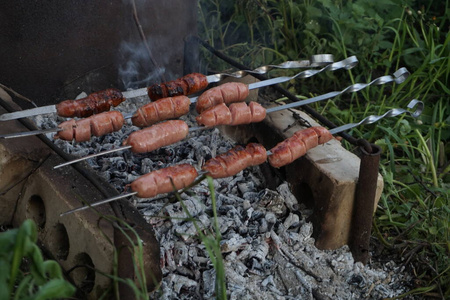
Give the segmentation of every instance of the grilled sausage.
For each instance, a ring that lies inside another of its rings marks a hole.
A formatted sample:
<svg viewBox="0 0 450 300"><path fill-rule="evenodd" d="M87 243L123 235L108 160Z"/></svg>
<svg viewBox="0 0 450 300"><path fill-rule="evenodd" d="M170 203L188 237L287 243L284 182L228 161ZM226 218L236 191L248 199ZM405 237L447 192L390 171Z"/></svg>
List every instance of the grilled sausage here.
<svg viewBox="0 0 450 300"><path fill-rule="evenodd" d="M182 95L189 95L200 91L206 88L208 85L207 77L205 75L197 73L191 73L180 78L176 80L163 83L159 84L155 84L147 88L148 95L151 100L155 100L168 97L172 97Z"/></svg>
<svg viewBox="0 0 450 300"><path fill-rule="evenodd" d="M186 187L193 183L198 174L196 170L192 165L186 164L181 164L154 171L140 177L129 185L134 192L137 192L137 196L141 198L150 198L160 194L167 193L173 191L172 181L176 189L181 189Z"/></svg>
<svg viewBox="0 0 450 300"><path fill-rule="evenodd" d="M212 126L216 126L222 124L229 124L232 122L232 118L230 110L224 103L222 103L209 108L196 117L196 120L199 125L204 125L209 127Z"/></svg>
<svg viewBox="0 0 450 300"><path fill-rule="evenodd" d="M127 98L124 98L122 94L119 90L110 88L103 91L93 93L84 98L76 100L67 100L63 101L56 105L56 109L59 116L66 117L77 117L82 118L90 116L101 112L108 111L112 106L116 106L123 102Z"/></svg>
<svg viewBox="0 0 450 300"><path fill-rule="evenodd" d="M323 144L329 141L334 138L333 137L332 134L326 128L319 126L313 126L315 127L311 127L317 134L319 137L318 143L321 144Z"/></svg>
<svg viewBox="0 0 450 300"><path fill-rule="evenodd" d="M243 83L235 82L229 82L210 89L206 91L199 96L197 100L196 107L197 112L200 113L209 108L222 103L229 104L235 102L239 102L243 101L248 97L249 93L248 85Z"/></svg>
<svg viewBox="0 0 450 300"><path fill-rule="evenodd" d="M141 107L134 113L132 117L132 121L133 125L140 127L146 127L164 120L172 119L177 118L188 113L190 105L190 99L185 96L177 96L175 97L171 97L163 98L153 102L151 102Z"/></svg>
<svg viewBox="0 0 450 300"><path fill-rule="evenodd" d="M332 139L331 133L326 129L322 127L313 127L297 131L293 136L279 143L269 151L272 153L268 158L270 164L274 167L279 168L292 162L305 154L308 150L313 148L320 144L325 143Z"/></svg>
<svg viewBox="0 0 450 300"><path fill-rule="evenodd" d="M267 151L262 145L254 143L250 143L245 148L241 146L237 146L223 154L210 159L206 162L202 168L209 175L214 178L222 178L232 176L248 167L258 165L264 163L267 158Z"/></svg>
<svg viewBox="0 0 450 300"><path fill-rule="evenodd" d="M71 141L75 139L76 142L90 141L91 135L100 136L120 130L124 123L124 117L120 112L114 111L110 111L95 115L94 115L84 119L76 120L72 119L61 123L58 127L64 130L58 132L54 137L56 139L61 139Z"/></svg>
<svg viewBox="0 0 450 300"><path fill-rule="evenodd" d="M266 114L266 110L258 103L252 101L248 104L244 102L233 103L228 107L223 103L217 105L209 108L196 117L197 123L209 127L220 125L237 125L253 123L260 122L265 118Z"/></svg>
<svg viewBox="0 0 450 300"><path fill-rule="evenodd" d="M140 153L150 152L157 149L177 142L183 139L188 135L189 129L187 123L181 120L169 120L131 133L127 139L123 142L123 146L127 145L131 146L131 152Z"/></svg>

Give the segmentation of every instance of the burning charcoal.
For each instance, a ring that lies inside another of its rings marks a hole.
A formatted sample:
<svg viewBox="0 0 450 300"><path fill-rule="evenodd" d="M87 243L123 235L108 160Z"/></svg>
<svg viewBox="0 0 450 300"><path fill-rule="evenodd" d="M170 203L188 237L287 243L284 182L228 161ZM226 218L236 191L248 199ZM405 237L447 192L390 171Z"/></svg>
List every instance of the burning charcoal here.
<svg viewBox="0 0 450 300"><path fill-rule="evenodd" d="M185 210L180 203L175 203L167 206L165 210L168 214L172 220L173 223L176 224L183 222L189 217ZM183 202L187 210L192 217L194 217L204 212L204 205L195 199L189 199Z"/></svg>
<svg viewBox="0 0 450 300"><path fill-rule="evenodd" d="M275 247L277 250L280 249L282 243L280 238L272 229L270 232L270 236L271 242Z"/></svg>
<svg viewBox="0 0 450 300"><path fill-rule="evenodd" d="M223 234L232 226L233 226L234 222L233 220L228 218L229 217L218 217L219 229L220 233Z"/></svg>
<svg viewBox="0 0 450 300"><path fill-rule="evenodd" d="M261 238L262 239L256 239L252 244L252 249L255 251L250 254L250 256L255 258L259 260L260 262L264 262L269 251L269 245L266 240Z"/></svg>
<svg viewBox="0 0 450 300"><path fill-rule="evenodd" d="M175 231L178 234L182 237L184 241L190 241L192 237L197 235L197 231L197 227L202 230L210 227L210 221L207 215L203 214L196 217L200 220L200 222L196 222L196 227L193 222L187 222L180 224L176 224Z"/></svg>
<svg viewBox="0 0 450 300"><path fill-rule="evenodd" d="M184 266L177 266L176 271L179 274L187 277L191 279L195 279L195 272L192 270Z"/></svg>
<svg viewBox="0 0 450 300"><path fill-rule="evenodd" d="M312 288L305 278L306 276L301 270L297 269L294 272L297 278L301 284L301 289L302 289L300 293L304 295L305 299L314 299L312 292Z"/></svg>
<svg viewBox="0 0 450 300"><path fill-rule="evenodd" d="M248 232L248 228L246 226L242 225L243 226L240 226L238 231L241 236L246 236Z"/></svg>
<svg viewBox="0 0 450 300"><path fill-rule="evenodd" d="M255 186L253 182L241 182L237 184L238 186L238 188L241 194L244 195L247 193L252 192L255 190Z"/></svg>
<svg viewBox="0 0 450 300"><path fill-rule="evenodd" d="M203 288L204 290L203 295L204 299L212 299L216 292L215 287L216 273L214 269L210 269L203 272L203 277L202 275L203 283Z"/></svg>
<svg viewBox="0 0 450 300"><path fill-rule="evenodd" d="M304 224L300 229L299 233L303 240L304 241L308 240L311 236L313 232L312 224L310 223L306 223L308 224Z"/></svg>
<svg viewBox="0 0 450 300"><path fill-rule="evenodd" d="M256 210L258 211L253 211L253 212L250 219L252 221L256 221L264 217L264 213L262 211Z"/></svg>
<svg viewBox="0 0 450 300"><path fill-rule="evenodd" d="M285 220L283 224L286 229L288 229L292 227L298 227L300 224L299 216L295 214L292 213L291 212Z"/></svg>
<svg viewBox="0 0 450 300"><path fill-rule="evenodd" d="M184 276L174 274L170 274L169 276L169 280L173 283L173 287L174 291L178 294L180 293L181 289L191 290L197 286L197 282L188 278Z"/></svg>
<svg viewBox="0 0 450 300"><path fill-rule="evenodd" d="M221 242L221 252L225 253L237 251L244 248L246 246L247 242L244 238L237 234L233 234L226 240L223 239Z"/></svg>
<svg viewBox="0 0 450 300"><path fill-rule="evenodd" d="M162 255L162 259L163 263L162 265L166 268L168 272L174 272L172 271L176 270L176 264L173 257L173 249L163 248L161 250Z"/></svg>
<svg viewBox="0 0 450 300"><path fill-rule="evenodd" d="M181 266L187 263L188 259L188 249L186 244L181 242L176 242L174 248L174 259L176 262L177 266Z"/></svg>
<svg viewBox="0 0 450 300"><path fill-rule="evenodd" d="M260 233L264 233L267 232L268 228L268 223L266 219L265 218L261 218L259 221L260 225L259 227L259 231Z"/></svg>
<svg viewBox="0 0 450 300"><path fill-rule="evenodd" d="M246 220L250 220L252 217L254 210L252 207L249 207L245 212L245 214L244 219Z"/></svg>
<svg viewBox="0 0 450 300"><path fill-rule="evenodd" d="M271 224L275 224L277 222L277 218L274 213L270 212L268 212L267 214L266 212L265 219L266 221Z"/></svg>
<svg viewBox="0 0 450 300"><path fill-rule="evenodd" d="M277 189L277 190L283 198L287 207L292 211L294 211L298 210L299 206L297 199L295 197L290 190L290 189L287 183L285 181L284 183L278 186Z"/></svg>
<svg viewBox="0 0 450 300"><path fill-rule="evenodd" d="M258 224L249 224L247 228L248 228L248 235L249 237L253 237L257 236L258 232L258 226L259 228Z"/></svg>
<svg viewBox="0 0 450 300"><path fill-rule="evenodd" d="M264 275L264 269L261 264L256 258L252 258L250 261L248 266L251 272L251 273L256 274L261 276Z"/></svg>
<svg viewBox="0 0 450 300"><path fill-rule="evenodd" d="M244 200L242 204L242 208L245 210L248 210L251 206L250 201L248 200ZM243 197L246 199L248 198Z"/></svg>
<svg viewBox="0 0 450 300"><path fill-rule="evenodd" d="M258 192L248 192L244 194L243 194L242 198L247 200L251 203L255 203L255 202L259 201L260 197Z"/></svg>
<svg viewBox="0 0 450 300"><path fill-rule="evenodd" d="M277 217L281 217L285 215L287 211L285 204L283 199L278 192L267 189L266 189L262 195L260 200L259 205L274 213Z"/></svg>
<svg viewBox="0 0 450 300"><path fill-rule="evenodd" d="M285 293L280 291L277 287L277 285L275 284L273 275L268 275L261 283L262 286L265 287L273 293L279 297L281 297L285 295Z"/></svg>
<svg viewBox="0 0 450 300"><path fill-rule="evenodd" d="M227 271L226 273L227 279L231 281L233 284L244 285L247 281L245 278L247 275L248 268L239 260L233 259L233 255L232 257L231 255L229 260L227 256L227 258L224 262L227 267Z"/></svg>
<svg viewBox="0 0 450 300"><path fill-rule="evenodd" d="M354 274L350 276L350 277L347 281L347 283L351 285L355 285L361 288L363 288L364 287L366 282L363 276L359 274Z"/></svg>

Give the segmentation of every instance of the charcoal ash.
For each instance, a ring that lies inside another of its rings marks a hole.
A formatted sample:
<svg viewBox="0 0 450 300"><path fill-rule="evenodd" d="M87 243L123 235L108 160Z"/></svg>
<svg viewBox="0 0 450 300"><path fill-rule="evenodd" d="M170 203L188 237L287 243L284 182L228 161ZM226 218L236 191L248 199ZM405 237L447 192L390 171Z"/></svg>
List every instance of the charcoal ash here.
<svg viewBox="0 0 450 300"><path fill-rule="evenodd" d="M267 189L263 176L257 166L241 171L233 177L213 180L219 228L221 236L220 247L223 257L226 275L227 295L229 299L377 299L397 296L410 290L411 276L404 273L404 269L392 262L381 265L372 262L365 266L355 262L347 246L332 250L319 250L314 246L313 229L307 218L313 213L297 201L287 183L282 183L275 190ZM215 282L216 274L206 248L199 239L198 230L210 236L215 233L211 194L208 184L205 180L180 195L181 201L176 201L173 194L161 195L151 199L144 199L133 196L129 199L153 228L161 250L161 265L163 276L160 290L151 294L151 299L213 299L215 295ZM89 165L121 193L126 191L126 185L145 173L173 165L188 163L199 169L206 160L232 148L234 143L222 135L217 128L192 132L184 141L144 154L134 154L126 150L87 160ZM90 141L79 143L55 140L55 144L68 153L79 157L120 147L124 138L137 129L128 122L120 131L101 137L93 137ZM49 114L33 118L39 128L54 128L65 119ZM116 108L125 114L130 113L146 102L146 97L136 100L126 101ZM191 116L181 117L192 126L196 124Z"/></svg>

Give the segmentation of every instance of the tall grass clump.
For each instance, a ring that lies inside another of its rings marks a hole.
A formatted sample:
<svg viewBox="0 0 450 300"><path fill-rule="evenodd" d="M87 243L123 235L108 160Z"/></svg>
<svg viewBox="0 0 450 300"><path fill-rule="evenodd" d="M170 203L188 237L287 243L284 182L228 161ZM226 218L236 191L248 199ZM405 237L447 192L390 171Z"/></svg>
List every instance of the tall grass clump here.
<svg viewBox="0 0 450 300"><path fill-rule="evenodd" d="M412 294L420 294L426 297L450 298L450 267L448 255L450 251L449 164L450 78L450 14L449 1L389 0L372 1L368 0L344 1L340 0L300 1L281 0L225 1L201 0L199 6L200 37L230 56L251 67L291 60L304 59L311 55L319 53L332 53L337 61L355 54L359 60L359 65L349 71L328 72L313 78L291 82L284 85L302 98L340 89L357 82L368 82L380 76L391 74L401 67L405 67L412 73L405 82L399 85L374 86L357 93L353 93L322 103L315 103L313 107L338 125L358 121L371 114L381 114L392 108L404 108L413 99L421 100L426 105L424 111L417 121L407 116L386 119L382 122L353 129L350 133L355 137L366 139L384 148L379 170L385 181L385 187L374 218L373 247L378 258L387 257L406 267L415 278L415 286L405 297ZM205 52L205 64L211 70L226 70L229 66ZM354 145L343 143L350 150L354 150ZM280 73L273 71L270 75L275 76Z"/></svg>

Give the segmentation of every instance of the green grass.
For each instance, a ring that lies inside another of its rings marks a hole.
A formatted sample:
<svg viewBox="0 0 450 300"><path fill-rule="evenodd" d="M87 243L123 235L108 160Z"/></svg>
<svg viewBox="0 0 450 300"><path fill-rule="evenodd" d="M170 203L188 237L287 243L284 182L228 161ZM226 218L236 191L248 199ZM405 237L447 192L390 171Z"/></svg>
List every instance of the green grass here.
<svg viewBox="0 0 450 300"><path fill-rule="evenodd" d="M75 287L64 279L61 268L57 262L53 260L44 260L42 253L37 244L37 228L35 223L30 220L26 220L19 228L13 229L0 233L0 299L32 299L36 300L55 299L70 297L75 293Z"/></svg>
<svg viewBox="0 0 450 300"><path fill-rule="evenodd" d="M365 90L321 103L315 103L313 107L338 125L358 121L371 114L379 115L392 108L404 108L413 99L418 99L426 103L424 111L417 121L406 115L395 118L385 119L376 124L355 128L350 132L354 137L366 139L381 146L384 150L379 168L386 184L374 220L373 239L384 247L384 253L396 257L398 263L406 265L408 271L415 275L417 287L408 293L450 298L449 243L450 225L449 192L450 188L449 139L450 104L449 97L450 68L449 1L404 1L382 0L376 2L367 0L345 1L334 0L308 1L271 0L233 1L201 0L199 6L200 36L218 49L252 67L290 60L304 59L313 54L332 53L337 61L354 54L359 58L359 65L348 72L328 73L285 86L301 97L308 97L334 90L339 90L356 82L366 82L382 75L391 74L400 67L406 67L412 74L403 84L369 88ZM230 66L204 51L205 63L211 71L226 69ZM354 146L344 142L350 150L354 150Z"/></svg>

